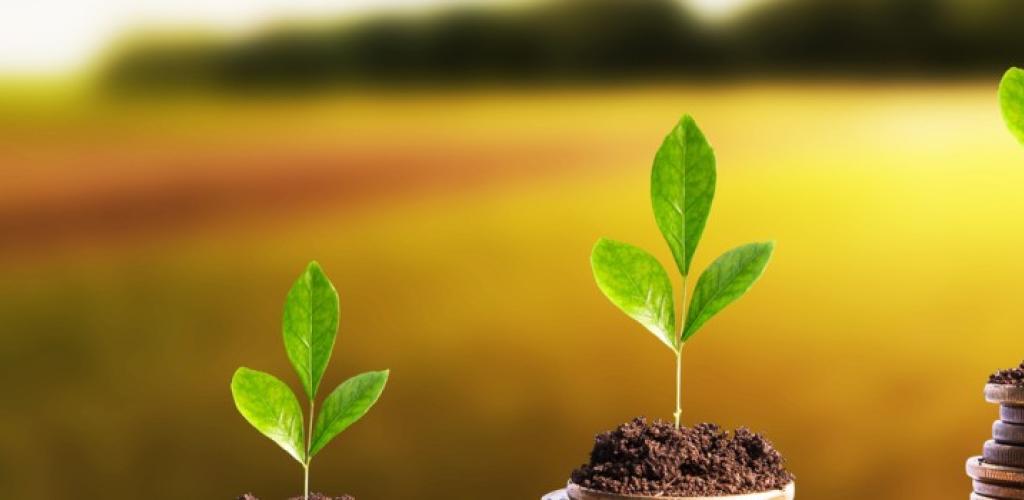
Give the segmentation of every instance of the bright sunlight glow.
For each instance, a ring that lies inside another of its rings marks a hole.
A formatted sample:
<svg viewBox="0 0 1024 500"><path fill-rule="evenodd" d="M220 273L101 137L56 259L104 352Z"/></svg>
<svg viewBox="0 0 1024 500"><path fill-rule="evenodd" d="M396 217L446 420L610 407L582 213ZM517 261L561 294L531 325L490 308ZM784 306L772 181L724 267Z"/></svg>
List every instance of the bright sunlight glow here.
<svg viewBox="0 0 1024 500"><path fill-rule="evenodd" d="M683 3L699 16L709 21L717 22L726 20L740 13L745 9L766 0L682 0Z"/></svg>
<svg viewBox="0 0 1024 500"><path fill-rule="evenodd" d="M466 0L263 0L257 1L235 0L31 0L4 2L0 6L0 75L47 75L68 73L85 65L124 31L140 26L167 27L181 26L210 28L232 32L245 31L272 20L305 20L321 16L344 15L371 11L448 4Z"/></svg>
<svg viewBox="0 0 1024 500"><path fill-rule="evenodd" d="M492 2L496 0L154 0L33 0L4 2L0 9L0 76L11 75L64 74L83 67L123 32L140 26L163 27L199 27L231 32L245 32L273 20L305 20L318 17L347 15L379 10L432 6L464 2ZM767 0L679 0L696 14L710 22L720 22L728 19L751 5Z"/></svg>

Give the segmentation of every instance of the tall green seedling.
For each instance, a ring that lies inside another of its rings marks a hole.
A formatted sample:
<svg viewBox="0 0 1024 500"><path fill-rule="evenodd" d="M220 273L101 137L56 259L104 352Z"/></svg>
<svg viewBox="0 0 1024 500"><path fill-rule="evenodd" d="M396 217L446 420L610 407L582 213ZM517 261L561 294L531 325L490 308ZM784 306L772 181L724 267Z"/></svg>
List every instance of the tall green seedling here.
<svg viewBox="0 0 1024 500"><path fill-rule="evenodd" d="M601 238L592 250L591 263L597 285L612 303L645 327L673 352L676 362L676 391L675 424L679 428L682 411L682 356L684 346L709 319L745 293L762 274L773 252L774 242L752 243L729 250L715 260L701 275L697 281L691 300L687 303L687 284L691 269L691 262L706 224L715 191L716 169L714 152L692 118L688 115L683 117L666 137L655 156L651 176L651 198L656 222L670 249L681 281L678 322L672 281L660 262L647 252L630 244Z"/></svg>
<svg viewBox="0 0 1024 500"><path fill-rule="evenodd" d="M317 262L311 262L289 291L285 303L282 326L285 351L297 374L308 405L308 428L304 425L302 409L298 399L285 383L270 374L242 367L235 372L231 382L231 389L236 406L245 419L260 432L275 442L302 465L304 473L304 498L309 499L309 471L312 458L336 436L367 413L381 395L389 375L389 370L365 372L346 380L325 398L318 414L315 407L316 396L335 344L339 320L339 300L337 292Z"/></svg>

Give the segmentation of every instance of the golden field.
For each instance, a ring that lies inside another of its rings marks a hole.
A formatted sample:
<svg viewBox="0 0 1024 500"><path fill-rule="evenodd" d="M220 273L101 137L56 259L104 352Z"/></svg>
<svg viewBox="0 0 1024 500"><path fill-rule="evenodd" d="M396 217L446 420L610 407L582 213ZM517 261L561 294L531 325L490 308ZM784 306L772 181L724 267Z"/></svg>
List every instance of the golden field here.
<svg viewBox="0 0 1024 500"><path fill-rule="evenodd" d="M1024 260L1024 151L1005 130L999 116L992 81L857 83L831 81L575 88L351 91L276 98L175 97L163 100L46 102L8 98L0 115L0 373L6 389L0 409L0 498L230 498L245 491L280 499L301 488L301 467L245 423L233 408L227 381L240 364L271 372L299 387L284 354L279 327L284 294L309 259L319 259L341 293L341 334L324 382L329 387L362 370L391 368L391 381L378 406L313 461L313 488L368 499L531 499L559 486L586 456L594 434L637 415L671 418L674 360L667 350L603 298L589 275L589 251L600 235L640 244L671 264L651 214L647 182L654 150L681 114L692 113L717 151L719 188L695 266L699 270L730 246L766 238L778 241L774 261L750 294L709 323L685 350L684 421L749 427L771 437L798 477L799 496L806 499L959 499L970 492L963 461L980 451L996 413L980 392L988 372L1024 359Z"/></svg>

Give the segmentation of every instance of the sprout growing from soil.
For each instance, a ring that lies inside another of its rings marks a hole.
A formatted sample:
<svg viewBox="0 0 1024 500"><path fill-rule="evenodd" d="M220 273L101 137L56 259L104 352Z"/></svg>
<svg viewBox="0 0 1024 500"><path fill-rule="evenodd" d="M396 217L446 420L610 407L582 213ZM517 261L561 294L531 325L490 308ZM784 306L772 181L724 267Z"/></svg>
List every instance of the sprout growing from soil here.
<svg viewBox="0 0 1024 500"><path fill-rule="evenodd" d="M647 252L635 246L603 238L592 248L591 263L596 282L607 298L629 316L643 325L673 352L676 358L676 393L675 426L679 428L681 412L682 352L685 344L713 316L745 293L762 274L773 252L774 242L751 243L729 250L715 260L699 277L689 305L686 300L687 282L692 258L705 226L715 192L716 172L714 152L692 118L686 115L666 137L655 157L651 177L651 196L655 219L673 255L676 267L682 278L679 326L676 330L675 299L671 280L659 261Z"/></svg>
<svg viewBox="0 0 1024 500"><path fill-rule="evenodd" d="M339 322L339 295L317 262L312 262L294 284L287 296L283 316L283 338L288 357L298 376L308 400L308 433L304 427L303 416L299 401L286 384L272 375L243 367L236 371L231 382L231 389L236 406L245 419L259 431L276 443L301 464L304 470L304 499L309 499L309 470L311 459L335 437L360 418L375 404L382 392L389 376L389 370L367 372L355 376L342 383L324 399L320 412L314 420L315 398L333 350Z"/></svg>
<svg viewBox="0 0 1024 500"><path fill-rule="evenodd" d="M1024 70L1017 68L1010 68L1004 75L999 87L999 95L1000 105L1003 117L1009 129L1020 142L1024 145Z"/></svg>

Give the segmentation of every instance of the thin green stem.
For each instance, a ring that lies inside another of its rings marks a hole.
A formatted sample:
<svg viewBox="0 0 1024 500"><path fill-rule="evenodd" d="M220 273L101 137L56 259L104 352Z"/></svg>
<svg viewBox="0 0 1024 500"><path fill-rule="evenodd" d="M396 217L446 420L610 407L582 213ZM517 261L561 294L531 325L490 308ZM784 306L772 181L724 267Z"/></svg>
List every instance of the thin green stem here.
<svg viewBox="0 0 1024 500"><path fill-rule="evenodd" d="M680 422L682 410L681 407L681 384L682 350L678 349L676 352L676 409L673 415L676 428L680 428Z"/></svg>
<svg viewBox="0 0 1024 500"><path fill-rule="evenodd" d="M676 428L680 428L681 424L682 406L682 356L684 344L682 337L685 330L687 314L687 275L683 274L682 278L680 310L681 310L679 325L680 323L679 331L676 337L676 409L674 413L674 419Z"/></svg>
<svg viewBox="0 0 1024 500"><path fill-rule="evenodd" d="M309 417L309 421L306 445L306 460L304 466L304 500L309 500L309 468L311 460L310 454L313 430L314 414L315 407L314 406L314 401L310 398Z"/></svg>

